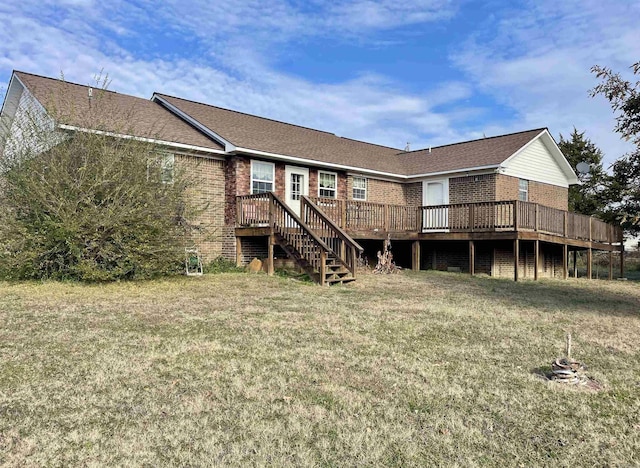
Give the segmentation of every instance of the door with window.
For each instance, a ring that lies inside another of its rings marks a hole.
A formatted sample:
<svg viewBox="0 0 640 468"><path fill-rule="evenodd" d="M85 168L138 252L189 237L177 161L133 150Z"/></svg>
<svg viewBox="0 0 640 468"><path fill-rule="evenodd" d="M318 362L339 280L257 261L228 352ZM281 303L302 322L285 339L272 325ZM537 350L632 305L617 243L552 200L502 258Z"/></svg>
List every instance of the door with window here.
<svg viewBox="0 0 640 468"><path fill-rule="evenodd" d="M302 195L308 196L309 192L309 170L306 168L295 166L291 166L287 165L285 168L285 203L300 217L300 199Z"/></svg>
<svg viewBox="0 0 640 468"><path fill-rule="evenodd" d="M448 230L449 210L448 178L443 180L423 181L423 225L425 230Z"/></svg>

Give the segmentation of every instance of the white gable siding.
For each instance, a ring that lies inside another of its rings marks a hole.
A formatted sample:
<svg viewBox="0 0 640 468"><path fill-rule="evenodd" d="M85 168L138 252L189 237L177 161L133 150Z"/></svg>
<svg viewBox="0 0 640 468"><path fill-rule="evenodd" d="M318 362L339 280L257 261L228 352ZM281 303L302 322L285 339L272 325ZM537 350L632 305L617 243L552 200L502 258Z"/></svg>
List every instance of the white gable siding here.
<svg viewBox="0 0 640 468"><path fill-rule="evenodd" d="M567 176L540 138L538 138L505 164L506 168L503 173L507 175L523 179L531 180L564 187L569 187L569 181Z"/></svg>
<svg viewBox="0 0 640 468"><path fill-rule="evenodd" d="M3 117L3 133L7 139L3 138L3 157L8 160L16 158L26 158L47 150L62 141L64 137L62 133L56 132L54 121L45 111L29 91L25 89L18 89L11 98L18 102L12 102L12 108L8 108L6 113ZM23 87L16 83L14 88Z"/></svg>

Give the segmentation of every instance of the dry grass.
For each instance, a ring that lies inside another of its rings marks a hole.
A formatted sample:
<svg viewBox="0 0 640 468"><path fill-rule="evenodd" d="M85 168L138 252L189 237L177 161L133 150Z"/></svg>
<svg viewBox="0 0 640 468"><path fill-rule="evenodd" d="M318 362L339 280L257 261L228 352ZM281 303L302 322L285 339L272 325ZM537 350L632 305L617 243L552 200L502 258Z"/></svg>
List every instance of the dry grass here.
<svg viewBox="0 0 640 468"><path fill-rule="evenodd" d="M0 465L149 465L153 466L256 465L450 465L457 466L492 465L640 465L640 288L632 282L543 281L515 284L510 281L451 274L410 272L389 276L367 275L351 286L324 288L283 278L230 274L152 282L88 286L56 283L0 284ZM560 388L537 375L562 351L565 331L573 331L575 357L590 365L590 374L605 387L601 392Z"/></svg>

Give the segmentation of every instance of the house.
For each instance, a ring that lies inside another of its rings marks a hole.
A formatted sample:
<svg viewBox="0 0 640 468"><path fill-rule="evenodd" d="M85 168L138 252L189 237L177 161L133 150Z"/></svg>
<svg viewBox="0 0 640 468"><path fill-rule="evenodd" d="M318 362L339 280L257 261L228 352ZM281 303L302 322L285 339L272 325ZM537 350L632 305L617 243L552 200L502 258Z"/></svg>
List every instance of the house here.
<svg viewBox="0 0 640 468"><path fill-rule="evenodd" d="M593 249L615 252L622 250L620 229L599 220L567 211L569 186L579 181L547 129L543 128L413 151L406 151L341 137L325 132L158 93L147 100L112 92L99 92L107 110L98 120L99 128L82 128L83 116L93 110L89 87L21 72L14 72L0 117L7 123L19 121L26 108L37 107L46 121L50 108L73 110L50 122L62 131L102 131L121 138L151 138L176 163L197 169L202 181L197 197L210 204L201 221L215 227L218 234L214 239L198 239L199 248L209 260L221 255L243 264L255 257L265 258L271 271L276 258L289 257L322 283L354 280L357 256L375 254L386 237L391 238L398 263L416 269L436 269L514 277L567 277L570 253L586 249L589 259ZM128 128L116 128L114 114L127 115Z"/></svg>

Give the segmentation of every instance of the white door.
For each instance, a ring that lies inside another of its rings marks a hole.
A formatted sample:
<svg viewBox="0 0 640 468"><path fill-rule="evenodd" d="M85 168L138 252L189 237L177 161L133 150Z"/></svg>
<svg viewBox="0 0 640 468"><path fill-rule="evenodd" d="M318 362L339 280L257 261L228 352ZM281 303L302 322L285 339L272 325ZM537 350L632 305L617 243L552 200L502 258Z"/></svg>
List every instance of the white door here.
<svg viewBox="0 0 640 468"><path fill-rule="evenodd" d="M424 229L433 230L446 230L449 228L448 223L448 213L449 209L447 205L449 201L448 192L448 179L443 180L423 181L423 213L423 223Z"/></svg>
<svg viewBox="0 0 640 468"><path fill-rule="evenodd" d="M287 165L285 168L285 203L300 217L300 199L302 195L308 196L309 192L309 172L308 168Z"/></svg>

